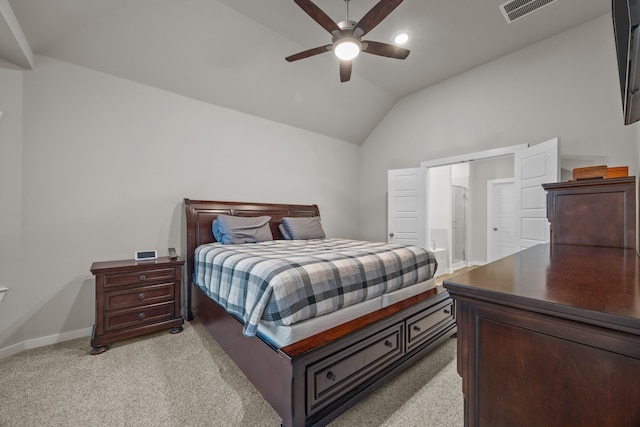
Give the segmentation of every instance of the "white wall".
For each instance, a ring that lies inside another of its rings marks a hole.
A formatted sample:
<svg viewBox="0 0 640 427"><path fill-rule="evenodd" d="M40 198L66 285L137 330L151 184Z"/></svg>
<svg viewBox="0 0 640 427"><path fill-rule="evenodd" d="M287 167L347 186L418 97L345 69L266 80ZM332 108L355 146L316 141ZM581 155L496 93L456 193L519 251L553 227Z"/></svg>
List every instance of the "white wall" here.
<svg viewBox="0 0 640 427"><path fill-rule="evenodd" d="M431 229L450 229L451 225L451 166L447 165L428 169L428 214L429 218L428 225ZM443 242L438 241L440 247L445 247Z"/></svg>
<svg viewBox="0 0 640 427"><path fill-rule="evenodd" d="M88 271L93 260L130 258L136 249L158 248L162 255L168 246L182 247L182 198L319 204L328 235L386 241L386 170L418 166L420 161L559 137L563 167L570 168L592 164L628 165L634 175L639 161L637 125L623 126L610 17L606 16L487 64L400 100L361 147L218 107L44 57L37 57L35 71L0 70L0 109L6 113L0 124L1 221L0 284L13 288L0 306L0 357L25 342L35 344L87 331L94 321L93 278Z"/></svg>
<svg viewBox="0 0 640 427"><path fill-rule="evenodd" d="M596 164L615 166L628 165L632 175L638 170L633 126L624 126L623 121L613 35L610 16L606 15L573 29L523 49L402 99L398 102L361 146L360 161L360 238L383 241L386 231L386 178L388 169L415 167L423 161L525 143L534 144L559 136L562 167L571 168Z"/></svg>
<svg viewBox="0 0 640 427"><path fill-rule="evenodd" d="M94 322L94 282L89 270L93 261L132 258L135 249L156 249L164 256L168 247L183 248L183 198L219 200L318 204L328 236L356 237L358 217L358 146L348 143L236 112L45 57L37 57L35 71L24 72L24 141L22 147L22 242L25 266L21 283L24 301L18 315L13 312L12 329L19 328L27 341L60 334L85 333ZM16 342L2 324L0 328L0 351ZM11 209L20 209L19 195L14 194ZM14 164L20 165L19 156L13 155ZM0 74L0 82L10 84L4 76Z"/></svg>
<svg viewBox="0 0 640 427"><path fill-rule="evenodd" d="M22 328L14 322L20 317L23 301L21 244L22 228L22 149L23 98L22 94L23 76L21 71L9 69L0 69L0 110L4 113L0 121L0 283L0 287L10 287L0 305L0 349L4 348L3 341L14 343L23 341Z"/></svg>
<svg viewBox="0 0 640 427"><path fill-rule="evenodd" d="M428 190L427 211L428 219L427 223L428 229L427 243L430 247L434 245L438 248L450 251L452 219L452 202L451 181L452 169L450 165L447 165L428 169ZM440 266L439 271L444 271L449 265Z"/></svg>

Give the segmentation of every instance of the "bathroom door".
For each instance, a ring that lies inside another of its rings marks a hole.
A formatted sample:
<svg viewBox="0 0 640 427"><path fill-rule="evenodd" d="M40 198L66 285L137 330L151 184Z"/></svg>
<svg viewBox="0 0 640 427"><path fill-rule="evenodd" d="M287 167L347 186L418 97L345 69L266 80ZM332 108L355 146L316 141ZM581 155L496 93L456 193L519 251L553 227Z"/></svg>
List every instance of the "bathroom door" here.
<svg viewBox="0 0 640 427"><path fill-rule="evenodd" d="M509 255L519 250L514 239L514 218L515 204L514 179L496 179L487 181L487 263Z"/></svg>

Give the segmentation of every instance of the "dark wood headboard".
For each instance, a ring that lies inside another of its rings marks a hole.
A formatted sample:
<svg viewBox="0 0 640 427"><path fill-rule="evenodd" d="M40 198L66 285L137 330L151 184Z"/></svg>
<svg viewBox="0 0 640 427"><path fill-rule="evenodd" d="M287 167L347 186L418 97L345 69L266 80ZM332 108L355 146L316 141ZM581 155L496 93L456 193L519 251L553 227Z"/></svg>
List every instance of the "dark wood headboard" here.
<svg viewBox="0 0 640 427"><path fill-rule="evenodd" d="M186 236L187 246L185 255L187 267L186 273L187 283L185 295L187 312L187 320L192 320L191 307L191 286L194 269L194 251L200 245L215 242L212 230L212 223L218 214L222 214L246 217L250 217L266 215L271 216L270 226L274 239L282 239L279 228L282 218L287 217L307 217L320 216L318 205L300 205L217 201L192 200L185 197L184 202L186 213Z"/></svg>

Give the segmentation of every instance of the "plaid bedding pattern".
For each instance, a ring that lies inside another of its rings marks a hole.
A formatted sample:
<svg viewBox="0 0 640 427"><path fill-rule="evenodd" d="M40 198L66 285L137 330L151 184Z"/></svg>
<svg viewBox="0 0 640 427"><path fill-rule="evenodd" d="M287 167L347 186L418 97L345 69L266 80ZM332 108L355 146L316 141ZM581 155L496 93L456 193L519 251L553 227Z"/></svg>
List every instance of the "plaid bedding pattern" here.
<svg viewBox="0 0 640 427"><path fill-rule="evenodd" d="M234 245L215 243L199 246L195 252L194 283L228 311L243 320L245 324L243 331L246 336L255 336L259 321L280 325L290 325L303 320L325 314L431 278L435 274L437 262L433 253L421 247L331 238L308 240L280 240Z"/></svg>

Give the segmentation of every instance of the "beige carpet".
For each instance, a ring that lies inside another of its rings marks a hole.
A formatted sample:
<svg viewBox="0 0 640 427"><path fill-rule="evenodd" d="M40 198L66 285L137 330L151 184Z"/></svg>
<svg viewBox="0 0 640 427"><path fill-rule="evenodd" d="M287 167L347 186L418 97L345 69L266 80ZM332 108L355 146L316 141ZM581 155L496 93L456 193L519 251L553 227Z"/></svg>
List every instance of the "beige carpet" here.
<svg viewBox="0 0 640 427"><path fill-rule="evenodd" d="M187 323L183 332L176 335L163 332L117 343L108 352L95 356L88 355L89 337L23 352L0 361L0 426L86 426L90 425L113 426L280 426L279 417L203 328L198 324ZM416 426L458 427L463 425L461 381L455 370L455 339L451 339L398 377L336 419L330 426Z"/></svg>

